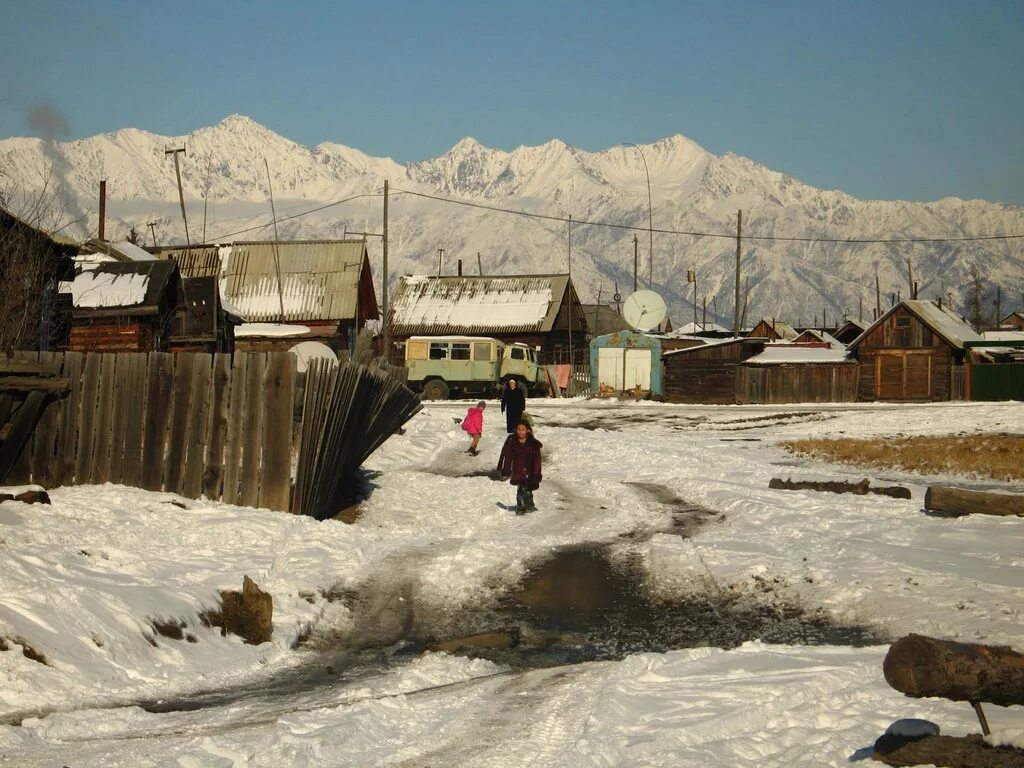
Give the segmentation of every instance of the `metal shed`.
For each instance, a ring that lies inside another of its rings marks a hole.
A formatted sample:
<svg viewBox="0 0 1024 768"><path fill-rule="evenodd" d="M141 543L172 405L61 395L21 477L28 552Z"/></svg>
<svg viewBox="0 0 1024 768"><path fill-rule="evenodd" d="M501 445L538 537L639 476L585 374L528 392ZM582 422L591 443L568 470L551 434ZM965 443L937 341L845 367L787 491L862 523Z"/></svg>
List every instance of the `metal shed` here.
<svg viewBox="0 0 1024 768"><path fill-rule="evenodd" d="M662 344L658 337L628 330L623 330L592 338L590 346L591 393L596 395L626 392L649 393L658 397L663 396L663 367L661 358Z"/></svg>

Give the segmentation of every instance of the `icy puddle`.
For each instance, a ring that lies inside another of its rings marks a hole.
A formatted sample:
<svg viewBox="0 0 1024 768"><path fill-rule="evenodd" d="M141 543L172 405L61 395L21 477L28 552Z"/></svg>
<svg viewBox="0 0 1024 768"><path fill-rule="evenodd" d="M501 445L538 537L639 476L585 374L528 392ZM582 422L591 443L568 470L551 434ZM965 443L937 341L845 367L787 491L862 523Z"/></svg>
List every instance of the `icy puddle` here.
<svg viewBox="0 0 1024 768"><path fill-rule="evenodd" d="M780 644L866 646L887 641L871 627L837 625L823 615L795 606L729 592L669 601L655 601L644 586L645 572L636 558L614 559L608 546L569 548L535 567L495 612L496 625L493 631L434 645L513 666L549 666L593 660L616 659L638 652L661 652L690 647L732 648L753 639Z"/></svg>

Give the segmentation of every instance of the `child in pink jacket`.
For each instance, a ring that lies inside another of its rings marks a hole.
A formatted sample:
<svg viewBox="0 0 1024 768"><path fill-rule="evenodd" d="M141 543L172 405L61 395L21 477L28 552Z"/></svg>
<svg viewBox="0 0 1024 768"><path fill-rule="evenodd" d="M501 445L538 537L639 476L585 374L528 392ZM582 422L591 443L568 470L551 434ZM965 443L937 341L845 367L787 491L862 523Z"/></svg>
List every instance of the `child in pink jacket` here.
<svg viewBox="0 0 1024 768"><path fill-rule="evenodd" d="M483 412L486 407L486 402L481 400L475 407L469 408L466 416L461 425L463 430L467 432L472 438L472 442L467 452L471 455L476 456L479 452L477 449L482 432L483 420Z"/></svg>

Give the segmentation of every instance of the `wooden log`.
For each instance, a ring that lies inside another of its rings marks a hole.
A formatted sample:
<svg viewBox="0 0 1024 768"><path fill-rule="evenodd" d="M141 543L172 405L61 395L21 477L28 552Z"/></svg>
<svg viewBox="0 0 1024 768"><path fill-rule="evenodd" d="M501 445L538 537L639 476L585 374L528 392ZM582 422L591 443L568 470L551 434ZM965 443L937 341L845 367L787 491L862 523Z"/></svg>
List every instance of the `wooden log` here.
<svg viewBox="0 0 1024 768"><path fill-rule="evenodd" d="M1015 494L977 491L940 486L929 486L926 493L924 506L926 510L939 513L944 516L957 517L975 513L1003 516L1015 515L1024 517L1024 494Z"/></svg>
<svg viewBox="0 0 1024 768"><path fill-rule="evenodd" d="M988 702L1005 706L1024 704L1024 655L1006 646L991 646L960 643L911 634L899 640L891 646L883 663L883 673L888 683L895 689L913 697L941 697L957 701Z"/></svg>
<svg viewBox="0 0 1024 768"><path fill-rule="evenodd" d="M866 478L856 483L841 481L794 481L790 479L772 478L769 483L769 488L785 490L809 490L836 493L849 493L859 495L864 495L871 493L898 498L911 499L911 493L909 489L898 486L884 486L870 487L869 480Z"/></svg>
<svg viewBox="0 0 1024 768"><path fill-rule="evenodd" d="M942 768L1020 768L1024 763L1024 751L1008 747L994 747L989 745L978 735L959 737L936 735L913 740L885 735L875 742L873 759L891 766L933 765Z"/></svg>
<svg viewBox="0 0 1024 768"><path fill-rule="evenodd" d="M63 377L25 376L11 376L7 377L0 377L0 391L42 391L60 393L66 392L69 388L69 380Z"/></svg>

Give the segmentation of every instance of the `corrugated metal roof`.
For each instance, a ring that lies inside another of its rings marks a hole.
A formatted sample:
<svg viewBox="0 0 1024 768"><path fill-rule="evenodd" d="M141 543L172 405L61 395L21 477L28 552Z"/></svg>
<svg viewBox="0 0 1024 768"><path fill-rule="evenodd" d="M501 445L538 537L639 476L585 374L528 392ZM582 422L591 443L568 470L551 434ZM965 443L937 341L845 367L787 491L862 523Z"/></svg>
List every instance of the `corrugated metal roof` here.
<svg viewBox="0 0 1024 768"><path fill-rule="evenodd" d="M549 332L552 328L569 284L569 275L541 275L518 277L458 276L406 276L400 279L392 300L391 331L397 335L441 335L445 334L484 335L503 333Z"/></svg>
<svg viewBox="0 0 1024 768"><path fill-rule="evenodd" d="M226 305L250 322L281 320L281 302L284 306L284 320L292 322L315 321L340 321L354 318L358 312L367 317L378 317L376 297L371 298L369 307L357 307L361 272L365 264L368 273L365 241L361 240L236 242L227 245L186 248L160 249L160 258L171 258L178 262L184 275L188 277L217 276L221 281L221 294ZM281 284L279 297L276 261L280 259Z"/></svg>

